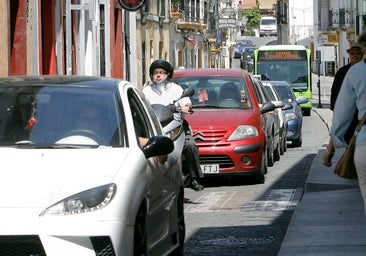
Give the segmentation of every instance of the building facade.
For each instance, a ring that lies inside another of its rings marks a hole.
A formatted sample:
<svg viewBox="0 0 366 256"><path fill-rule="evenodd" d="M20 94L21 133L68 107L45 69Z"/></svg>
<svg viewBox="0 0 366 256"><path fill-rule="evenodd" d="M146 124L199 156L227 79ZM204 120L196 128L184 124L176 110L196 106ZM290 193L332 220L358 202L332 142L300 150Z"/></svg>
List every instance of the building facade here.
<svg viewBox="0 0 366 256"><path fill-rule="evenodd" d="M132 11L123 7L120 1L112 0L5 0L0 2L0 23L3 28L0 32L0 76L17 75L54 75L58 74L73 75L88 75L107 76L126 79L141 87L149 78L148 69L151 62L159 58L168 60L176 67L194 68L209 67L211 56L219 53L221 48L216 46L215 23L211 22L217 10L219 0L183 0L161 1L144 1L143 7Z"/></svg>
<svg viewBox="0 0 366 256"><path fill-rule="evenodd" d="M314 10L313 14L314 24L314 49L319 52L318 56L321 58L322 68L322 73L326 75L332 75L342 66L349 63L349 59L346 50L352 44L357 41L358 36L365 30L366 18L366 2L362 0L313 0L313 6Z"/></svg>
<svg viewBox="0 0 366 256"><path fill-rule="evenodd" d="M82 1L62 0L8 0L1 2L2 7L0 11L3 35L0 40L0 53L3 57L0 63L2 76L13 75L40 75L47 74L52 75L56 74L77 75L95 75L119 77L124 77L124 61L123 57L124 45L122 26L123 26L123 13L120 6L113 0L86 0Z"/></svg>

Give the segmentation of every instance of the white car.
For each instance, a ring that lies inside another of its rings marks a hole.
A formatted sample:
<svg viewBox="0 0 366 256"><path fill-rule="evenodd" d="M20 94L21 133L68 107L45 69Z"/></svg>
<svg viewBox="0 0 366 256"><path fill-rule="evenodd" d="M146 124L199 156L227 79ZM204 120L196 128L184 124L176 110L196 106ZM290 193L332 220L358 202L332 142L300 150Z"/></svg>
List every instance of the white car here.
<svg viewBox="0 0 366 256"><path fill-rule="evenodd" d="M183 200L184 196L179 155L174 149L173 141L164 135L159 122L140 91L127 81L109 78L66 76L43 76L39 77L16 77L0 78L0 153L1 157L0 190L0 255L75 255L79 256L96 255L183 255L185 231ZM90 110L83 112L86 106L97 107L97 111Z"/></svg>

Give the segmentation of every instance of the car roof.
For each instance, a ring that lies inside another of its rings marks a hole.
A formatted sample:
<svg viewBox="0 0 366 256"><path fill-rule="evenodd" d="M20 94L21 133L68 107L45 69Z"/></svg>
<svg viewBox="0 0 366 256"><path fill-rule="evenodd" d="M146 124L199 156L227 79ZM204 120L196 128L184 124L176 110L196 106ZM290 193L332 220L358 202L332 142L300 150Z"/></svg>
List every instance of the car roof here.
<svg viewBox="0 0 366 256"><path fill-rule="evenodd" d="M238 77L242 77L244 73L249 74L245 71L240 69L236 69L212 68L199 68L197 69L185 69L175 70L173 76L177 77L188 76L223 76Z"/></svg>
<svg viewBox="0 0 366 256"><path fill-rule="evenodd" d="M104 87L114 87L123 80L112 78L101 77L89 76L62 75L43 75L39 76L16 76L0 77L0 86L10 85L14 86L35 85L65 85L69 84L80 85L85 85L99 87L102 85Z"/></svg>

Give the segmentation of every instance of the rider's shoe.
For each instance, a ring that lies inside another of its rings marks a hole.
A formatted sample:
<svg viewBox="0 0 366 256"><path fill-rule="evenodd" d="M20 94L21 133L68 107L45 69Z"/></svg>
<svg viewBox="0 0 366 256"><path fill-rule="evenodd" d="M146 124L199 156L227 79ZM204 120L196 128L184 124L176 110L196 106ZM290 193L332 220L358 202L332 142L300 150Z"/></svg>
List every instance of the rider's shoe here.
<svg viewBox="0 0 366 256"><path fill-rule="evenodd" d="M204 190L204 188L196 179L192 179L191 184L191 188L196 191L200 191Z"/></svg>

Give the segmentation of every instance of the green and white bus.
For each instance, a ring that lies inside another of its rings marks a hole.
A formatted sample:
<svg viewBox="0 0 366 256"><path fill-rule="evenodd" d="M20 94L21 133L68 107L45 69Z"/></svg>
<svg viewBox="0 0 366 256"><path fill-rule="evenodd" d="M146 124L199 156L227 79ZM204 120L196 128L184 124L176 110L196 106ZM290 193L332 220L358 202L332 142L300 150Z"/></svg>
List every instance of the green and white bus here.
<svg viewBox="0 0 366 256"><path fill-rule="evenodd" d="M260 75L262 80L287 81L293 90L297 98L301 96L307 98L308 102L300 105L305 116L310 116L312 107L312 90L311 67L311 50L301 45L269 45L267 46L262 46L255 50L253 56L253 74Z"/></svg>

